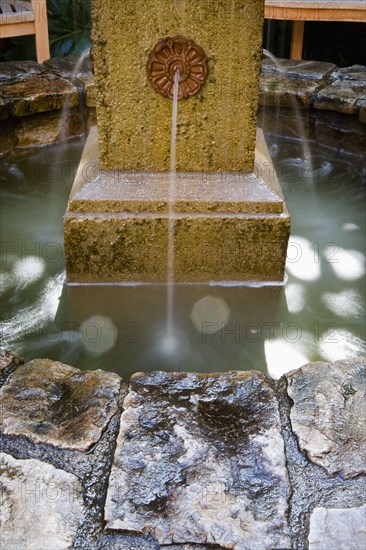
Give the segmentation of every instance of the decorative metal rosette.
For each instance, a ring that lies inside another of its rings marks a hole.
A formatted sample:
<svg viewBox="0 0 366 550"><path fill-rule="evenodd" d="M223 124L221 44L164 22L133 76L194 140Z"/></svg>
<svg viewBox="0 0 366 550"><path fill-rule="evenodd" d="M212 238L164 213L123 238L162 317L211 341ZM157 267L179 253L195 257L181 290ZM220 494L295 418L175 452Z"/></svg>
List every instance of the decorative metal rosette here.
<svg viewBox="0 0 366 550"><path fill-rule="evenodd" d="M159 39L148 57L147 68L148 77L154 89L159 93L173 99L175 73L179 70L179 84L178 99L188 98L198 93L206 80L208 75L208 64L206 55L203 49L192 40L180 35Z"/></svg>

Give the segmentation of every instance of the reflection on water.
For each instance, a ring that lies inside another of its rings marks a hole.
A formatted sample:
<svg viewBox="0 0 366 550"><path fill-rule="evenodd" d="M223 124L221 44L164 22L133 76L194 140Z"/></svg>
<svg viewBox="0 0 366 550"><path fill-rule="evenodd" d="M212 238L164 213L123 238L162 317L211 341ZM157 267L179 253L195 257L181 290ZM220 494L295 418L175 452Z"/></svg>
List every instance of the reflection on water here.
<svg viewBox="0 0 366 550"><path fill-rule="evenodd" d="M101 368L114 371L126 377L134 372L159 369L203 371L207 372L254 369L269 373L274 378L311 360L334 360L365 353L365 219L364 204L365 184L360 163L343 158L334 159L327 150L314 150L311 161L301 159L301 147L297 142L273 141L270 147L292 217L292 235L288 253L286 286L179 285L175 287L175 323L173 332L166 338L166 290L164 286L125 285L65 286L64 261L62 242L62 217L83 146L83 142L45 148L36 152L7 157L0 162L2 252L1 275L1 345L28 359L35 357L49 357L86 369Z"/></svg>

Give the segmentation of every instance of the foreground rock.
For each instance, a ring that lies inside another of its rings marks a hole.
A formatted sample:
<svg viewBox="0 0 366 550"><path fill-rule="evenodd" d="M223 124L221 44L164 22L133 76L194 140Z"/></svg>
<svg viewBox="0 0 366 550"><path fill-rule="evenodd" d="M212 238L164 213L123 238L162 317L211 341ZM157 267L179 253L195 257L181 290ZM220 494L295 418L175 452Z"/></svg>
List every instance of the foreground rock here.
<svg viewBox="0 0 366 550"><path fill-rule="evenodd" d="M84 517L84 512L81 483L74 475L37 460L17 460L5 453L0 453L0 470L1 506L0 511L1 537L1 547L8 550L30 549L43 550L54 550L71 548Z"/></svg>
<svg viewBox="0 0 366 550"><path fill-rule="evenodd" d="M329 364L325 363L313 363L306 365L300 369L287 374L288 386L288 394L293 401L293 405L290 416L293 430L297 437L301 449L306 452L311 461L325 468L330 475L339 473L345 478L351 478L366 473L366 429L365 425L366 411L366 358L361 357Z"/></svg>
<svg viewBox="0 0 366 550"><path fill-rule="evenodd" d="M360 507L331 509L320 507L315 508L311 516L310 522L309 545L309 550L323 550L327 548L339 550L364 550L366 547L366 505Z"/></svg>
<svg viewBox="0 0 366 550"><path fill-rule="evenodd" d="M17 368L24 363L22 359L9 353L6 350L0 349L0 385L2 385L11 373L12 374Z"/></svg>
<svg viewBox="0 0 366 550"><path fill-rule="evenodd" d="M0 418L0 432L12 436L23 435L38 443L44 443L62 448L86 451L99 440L109 421L118 410L118 400L122 382L118 375L99 370L84 372L61 363L45 359L37 359L17 368L0 390L0 400L2 408L2 414Z"/></svg>
<svg viewBox="0 0 366 550"><path fill-rule="evenodd" d="M290 548L287 521L289 489L277 402L270 381L257 372L239 372L213 375L154 372L146 375L138 374L132 377L130 391L125 400L117 446L109 484L105 513L108 530L139 533L153 536L161 544L216 544L224 548L251 549Z"/></svg>

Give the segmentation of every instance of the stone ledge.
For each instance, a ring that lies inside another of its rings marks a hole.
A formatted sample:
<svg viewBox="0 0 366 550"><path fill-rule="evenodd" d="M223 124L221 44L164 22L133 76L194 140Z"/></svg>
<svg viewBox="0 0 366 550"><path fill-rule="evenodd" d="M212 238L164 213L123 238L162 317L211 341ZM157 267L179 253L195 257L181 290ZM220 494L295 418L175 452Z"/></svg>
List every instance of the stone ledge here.
<svg viewBox="0 0 366 550"><path fill-rule="evenodd" d="M362 459L365 455L366 434L362 424L362 397L366 388L366 358L360 357L334 363L310 363L275 382L254 371L206 374L154 372L131 377L128 395L118 375L100 371L86 372L48 360L34 360L24 365L9 353L1 352L1 367L7 369L7 380L0 391L1 406L0 451L3 496L1 518L7 549L15 550L21 541L24 546L45 550L55 547L98 550L102 548L134 549L185 548L192 550L234 548L241 550L299 548L321 549L334 547L364 549L364 538L366 479ZM86 435L95 422L99 426L92 445L69 445L81 431ZM110 401L110 392L102 381L112 382L115 408L106 412L106 403ZM331 443L323 453L318 444L325 435ZM119 399L125 395L119 431L115 421L121 414ZM47 433L42 428L46 417L55 426ZM100 418L105 430L109 431L109 444L104 444ZM109 412L114 416L112 432L105 426L112 421ZM304 446L304 425L308 435ZM62 400L63 408L54 406Z"/></svg>
<svg viewBox="0 0 366 550"><path fill-rule="evenodd" d="M6 139L1 142L0 155L10 152L14 146L27 147L53 143L85 132L89 126L95 122L96 93L90 60L87 56L77 67L77 57L54 58L40 65L32 61L0 63L0 124L5 133ZM260 83L260 104L264 107L269 106L296 107L308 112L319 112L330 111L352 115L362 123L366 123L366 67L358 65L345 68L338 68L330 63L311 61L298 61L279 59L276 64L267 58L262 61L262 71ZM61 111L66 101L74 109L70 114L65 131L60 131ZM42 125L45 129L39 137L32 128Z"/></svg>

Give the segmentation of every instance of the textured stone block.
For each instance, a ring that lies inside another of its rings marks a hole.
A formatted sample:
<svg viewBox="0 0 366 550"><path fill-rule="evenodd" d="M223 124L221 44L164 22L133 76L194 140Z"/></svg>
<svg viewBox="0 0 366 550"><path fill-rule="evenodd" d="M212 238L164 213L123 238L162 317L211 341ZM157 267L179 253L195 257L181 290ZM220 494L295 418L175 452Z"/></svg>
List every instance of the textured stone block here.
<svg viewBox="0 0 366 550"><path fill-rule="evenodd" d="M176 178L174 216L174 280L178 282L231 281L258 280L283 281L290 222L280 190L272 177L271 186L254 174L232 173L178 173ZM99 172L95 130L88 139L71 194L64 222L65 248L68 280L78 282L128 281L147 282L163 282L167 281L169 213L169 175L164 173L130 172ZM271 164L262 152L260 164L270 172Z"/></svg>
<svg viewBox="0 0 366 550"><path fill-rule="evenodd" d="M260 104L265 107L277 106L288 107L294 109L298 107L303 108L308 108L312 105L314 94L322 87L317 81L303 78L289 77L279 74L275 74L268 72L261 74L260 85Z"/></svg>
<svg viewBox="0 0 366 550"><path fill-rule="evenodd" d="M83 521L85 516L81 483L75 475L56 468L49 464L34 459L24 460L18 460L7 454L0 452L0 493L1 497L0 520L0 535L1 547L8 550L59 550L72 548L77 532Z"/></svg>
<svg viewBox="0 0 366 550"><path fill-rule="evenodd" d="M301 449L306 452L311 461L323 467L331 475L339 473L345 478L351 478L366 473L366 427L365 423L366 413L366 403L365 399L366 385L366 357L356 357L352 359L328 364L319 362L308 364L297 370L286 374L288 382L288 393L293 402L290 416L293 430L297 437Z"/></svg>
<svg viewBox="0 0 366 550"><path fill-rule="evenodd" d="M317 109L332 110L343 113L350 114L356 113L358 103L366 99L366 92L365 81L347 80L345 79L337 81L322 89L317 93L314 102L314 107Z"/></svg>
<svg viewBox="0 0 366 550"><path fill-rule="evenodd" d="M0 390L0 400L2 408L2 414L0 418L0 433L11 435L26 436L35 442L47 444L62 448L86 451L99 440L113 415L118 412L118 402L122 382L118 375L100 370L85 372L63 364L45 359L36 359L18 368L7 381Z"/></svg>
<svg viewBox="0 0 366 550"><path fill-rule="evenodd" d="M70 108L79 104L79 94L77 88L68 81L52 74L47 73L33 76L16 81L0 83L0 94L9 100L9 113L15 117L24 117L36 113L61 109L67 101Z"/></svg>
<svg viewBox="0 0 366 550"><path fill-rule="evenodd" d="M201 0L188 0L184 2L172 2L165 0L129 0L122 3L117 0L95 0L93 4L93 34L96 82L98 89L97 112L100 136L101 169L165 171L169 169L172 101L155 92L148 81L146 67L148 54L159 39L180 34L195 41L205 50L209 65L208 80L198 95L179 102L177 142L177 170L182 171L225 171L253 169L258 95L258 82L261 60L263 9L263 0L235 0L231 1Z"/></svg>
<svg viewBox="0 0 366 550"><path fill-rule="evenodd" d="M147 375L137 374L132 377L130 391L125 400L117 446L109 482L105 513L108 530L138 533L152 536L161 544L215 544L223 548L239 548L243 550L260 550L291 547L287 522L289 490L278 406L271 383L261 374L253 372L235 372L215 375L155 372Z"/></svg>
<svg viewBox="0 0 366 550"><path fill-rule="evenodd" d="M309 545L309 550L323 550L327 549L346 550L364 550L366 547L366 505L360 507L346 508L328 508L318 507L313 510L310 520Z"/></svg>

